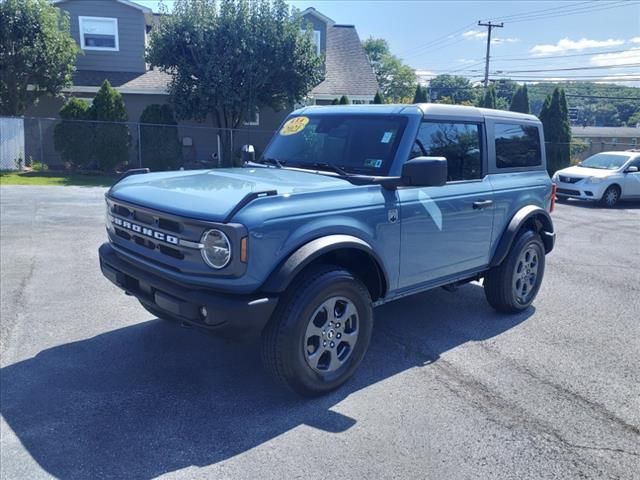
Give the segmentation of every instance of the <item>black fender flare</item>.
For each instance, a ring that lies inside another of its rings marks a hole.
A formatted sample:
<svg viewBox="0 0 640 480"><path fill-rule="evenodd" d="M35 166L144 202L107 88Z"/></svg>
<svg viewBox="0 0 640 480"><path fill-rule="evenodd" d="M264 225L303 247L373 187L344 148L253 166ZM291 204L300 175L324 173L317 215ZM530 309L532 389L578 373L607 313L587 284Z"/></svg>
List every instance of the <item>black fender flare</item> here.
<svg viewBox="0 0 640 480"><path fill-rule="evenodd" d="M522 208L512 217L501 238L496 249L489 267L494 267L500 264L506 257L510 249L520 230L527 224L533 224L540 235L544 244L546 254L553 250L555 242L555 234L552 220L550 214L544 209L538 206L533 205L529 205Z"/></svg>
<svg viewBox="0 0 640 480"><path fill-rule="evenodd" d="M381 259L367 242L357 237L343 234L336 234L322 237L312 240L301 246L287 257L269 276L260 290L266 292L280 293L284 292L292 281L304 268L323 255L333 251L344 249L356 249L364 252L375 262L379 274L380 290L383 295L389 283L387 273Z"/></svg>

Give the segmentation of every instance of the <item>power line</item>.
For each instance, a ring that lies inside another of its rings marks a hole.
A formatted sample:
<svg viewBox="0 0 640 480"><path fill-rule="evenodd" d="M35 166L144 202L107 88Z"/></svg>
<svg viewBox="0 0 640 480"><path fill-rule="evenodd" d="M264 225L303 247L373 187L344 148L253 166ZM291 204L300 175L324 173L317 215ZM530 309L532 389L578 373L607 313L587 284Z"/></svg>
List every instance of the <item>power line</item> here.
<svg viewBox="0 0 640 480"><path fill-rule="evenodd" d="M630 64L621 64L605 65L585 67L554 68L546 69L513 70L502 70L494 72L494 74L501 74L524 73L549 72L562 71L590 70L601 69L622 68L639 67L640 63L632 63Z"/></svg>
<svg viewBox="0 0 640 480"><path fill-rule="evenodd" d="M584 2L575 3L570 5L555 7L539 10L533 10L505 16L493 18L492 20L497 21L502 21L514 19L520 17L527 16L533 14L539 14L543 12L563 10L566 9L575 8L580 5L594 3L591 1L582 1Z"/></svg>
<svg viewBox="0 0 640 480"><path fill-rule="evenodd" d="M533 61L554 59L561 58L578 57L596 55L600 55L620 53L632 51L638 51L640 54L640 48L630 48L632 49L613 50L594 52L574 54L561 55L557 55L529 57L521 57L499 56L495 56L491 57L495 60L504 61Z"/></svg>
<svg viewBox="0 0 640 480"><path fill-rule="evenodd" d="M509 23L518 23L550 18L558 18L568 16L577 15L585 13L589 13L617 8L631 5L635 5L639 2L630 2L626 0L610 3L605 5L599 4L577 8L572 10L567 10L559 12L554 12L542 13L538 15L533 15L521 18L509 20Z"/></svg>
<svg viewBox="0 0 640 480"><path fill-rule="evenodd" d="M638 97L630 97L608 96L588 95L566 94L565 95L566 97L589 98L598 99L621 100L628 100L639 101L640 103L640 96Z"/></svg>

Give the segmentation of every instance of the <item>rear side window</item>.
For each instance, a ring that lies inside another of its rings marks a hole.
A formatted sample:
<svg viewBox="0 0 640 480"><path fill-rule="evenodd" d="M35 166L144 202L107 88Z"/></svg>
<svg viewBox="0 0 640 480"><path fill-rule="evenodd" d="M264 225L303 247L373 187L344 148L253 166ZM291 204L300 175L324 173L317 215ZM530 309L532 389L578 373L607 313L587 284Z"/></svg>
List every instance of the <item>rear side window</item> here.
<svg viewBox="0 0 640 480"><path fill-rule="evenodd" d="M537 127L533 126L517 124L508 124L496 123L494 127L496 158L496 164L498 168L510 168L540 166L542 163L541 156L540 135Z"/></svg>
<svg viewBox="0 0 640 480"><path fill-rule="evenodd" d="M478 124L423 122L420 129L412 150L411 157L426 156L439 156L447 158L448 168L448 181L460 181L477 179L481 178L482 162L481 152L480 129Z"/></svg>

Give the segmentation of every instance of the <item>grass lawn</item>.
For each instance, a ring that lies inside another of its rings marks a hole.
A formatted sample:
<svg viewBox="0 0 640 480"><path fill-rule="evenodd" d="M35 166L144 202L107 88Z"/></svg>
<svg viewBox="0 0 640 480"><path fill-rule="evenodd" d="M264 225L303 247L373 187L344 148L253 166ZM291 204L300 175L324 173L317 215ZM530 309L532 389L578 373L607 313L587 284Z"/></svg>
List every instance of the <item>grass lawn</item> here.
<svg viewBox="0 0 640 480"><path fill-rule="evenodd" d="M118 177L112 176L88 175L74 174L66 174L63 172L32 172L0 171L0 185L37 185L60 186L102 186L107 187L112 185Z"/></svg>

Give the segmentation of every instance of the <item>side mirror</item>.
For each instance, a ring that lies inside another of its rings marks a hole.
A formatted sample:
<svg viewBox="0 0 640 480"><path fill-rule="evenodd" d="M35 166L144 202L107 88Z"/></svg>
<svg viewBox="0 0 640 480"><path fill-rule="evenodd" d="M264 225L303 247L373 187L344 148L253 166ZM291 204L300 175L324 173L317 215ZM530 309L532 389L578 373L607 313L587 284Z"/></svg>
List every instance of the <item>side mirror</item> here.
<svg viewBox="0 0 640 480"><path fill-rule="evenodd" d="M241 155L243 164L244 163L251 162L255 162L255 150L253 145L249 144L250 145L244 145L242 148L242 155Z"/></svg>
<svg viewBox="0 0 640 480"><path fill-rule="evenodd" d="M445 157L418 157L407 161L403 166L401 177L403 186L441 186L447 183L448 170L447 161Z"/></svg>
<svg viewBox="0 0 640 480"><path fill-rule="evenodd" d="M626 173L637 173L639 170L637 166L631 166L626 169Z"/></svg>

